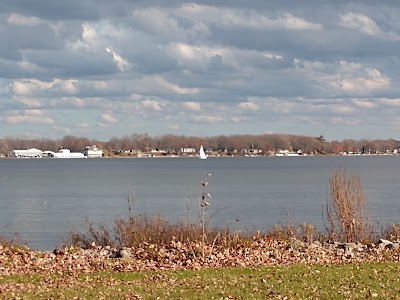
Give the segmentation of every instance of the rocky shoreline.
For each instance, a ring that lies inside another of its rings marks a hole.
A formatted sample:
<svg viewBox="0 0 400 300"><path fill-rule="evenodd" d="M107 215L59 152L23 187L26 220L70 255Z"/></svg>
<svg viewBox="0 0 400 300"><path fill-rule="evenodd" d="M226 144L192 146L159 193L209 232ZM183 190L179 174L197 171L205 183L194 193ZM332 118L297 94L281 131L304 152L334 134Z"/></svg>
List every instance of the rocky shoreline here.
<svg viewBox="0 0 400 300"><path fill-rule="evenodd" d="M210 245L204 247L204 259L202 255L203 250L200 244L174 241L165 246L145 243L135 248L123 248L101 247L94 244L88 249L69 247L52 251L36 251L28 248L9 245L0 245L0 276L20 274L65 274L88 273L103 271L121 271L162 270L191 269L229 267L250 267L276 265L280 264L284 265L300 263L305 264L332 264L389 261L400 261L400 245L398 241L391 241L382 239L376 244L346 243L321 243L317 241L308 244L293 238L287 241L274 240L267 236L254 237L254 238L246 243L234 245L230 248Z"/></svg>

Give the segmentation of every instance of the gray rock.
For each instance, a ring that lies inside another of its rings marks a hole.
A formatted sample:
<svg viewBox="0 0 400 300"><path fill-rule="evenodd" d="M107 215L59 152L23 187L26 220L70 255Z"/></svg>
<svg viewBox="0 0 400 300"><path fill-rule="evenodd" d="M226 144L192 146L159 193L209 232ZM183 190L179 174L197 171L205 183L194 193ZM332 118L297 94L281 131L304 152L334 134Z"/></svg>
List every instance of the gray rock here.
<svg viewBox="0 0 400 300"><path fill-rule="evenodd" d="M120 257L124 259L130 259L132 256L131 251L126 248L122 248L119 253Z"/></svg>
<svg viewBox="0 0 400 300"><path fill-rule="evenodd" d="M360 247L360 245L353 242L349 242L344 244L344 248L346 253L348 252L352 252L356 250Z"/></svg>
<svg viewBox="0 0 400 300"><path fill-rule="evenodd" d="M394 244L391 241L383 239L380 239L379 241L378 250L382 251L383 250L388 249L392 249L394 248Z"/></svg>
<svg viewBox="0 0 400 300"><path fill-rule="evenodd" d="M120 256L120 252L117 248L113 248L111 249L110 250L110 256L108 257L113 258L119 258Z"/></svg>
<svg viewBox="0 0 400 300"><path fill-rule="evenodd" d="M85 249L83 252L84 256L90 257L94 257L95 255L95 251L92 249Z"/></svg>
<svg viewBox="0 0 400 300"><path fill-rule="evenodd" d="M317 241L315 241L311 243L309 247L312 249L317 248L321 248L322 246L321 242Z"/></svg>
<svg viewBox="0 0 400 300"><path fill-rule="evenodd" d="M295 250L297 250L301 249L305 247L305 243L295 238L291 237L290 240L291 248Z"/></svg>
<svg viewBox="0 0 400 300"><path fill-rule="evenodd" d="M99 251L99 255L105 257L110 257L111 253L108 249L102 249Z"/></svg>

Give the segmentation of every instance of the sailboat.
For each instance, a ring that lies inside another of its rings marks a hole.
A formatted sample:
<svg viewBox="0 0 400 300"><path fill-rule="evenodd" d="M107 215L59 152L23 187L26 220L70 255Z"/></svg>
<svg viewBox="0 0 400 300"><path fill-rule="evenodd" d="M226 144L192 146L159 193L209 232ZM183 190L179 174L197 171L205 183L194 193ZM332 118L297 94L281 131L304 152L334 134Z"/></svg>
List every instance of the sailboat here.
<svg viewBox="0 0 400 300"><path fill-rule="evenodd" d="M200 156L198 157L201 159L207 159L207 157L204 150L202 144L199 151Z"/></svg>

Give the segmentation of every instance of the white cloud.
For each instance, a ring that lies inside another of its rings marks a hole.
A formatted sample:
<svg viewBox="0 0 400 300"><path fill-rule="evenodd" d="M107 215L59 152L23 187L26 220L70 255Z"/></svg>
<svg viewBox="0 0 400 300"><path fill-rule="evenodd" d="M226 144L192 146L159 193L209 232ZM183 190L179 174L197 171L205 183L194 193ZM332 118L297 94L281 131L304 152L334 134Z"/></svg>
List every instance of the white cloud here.
<svg viewBox="0 0 400 300"><path fill-rule="evenodd" d="M85 122L82 122L75 125L78 127L83 128L89 128L90 127L89 123Z"/></svg>
<svg viewBox="0 0 400 300"><path fill-rule="evenodd" d="M166 31L176 33L182 30L175 18L171 17L165 12L158 8L147 8L145 9L132 11L132 17L134 21L139 23L143 26L148 30L154 33L162 33Z"/></svg>
<svg viewBox="0 0 400 300"><path fill-rule="evenodd" d="M180 10L153 7L137 10L132 11L132 19L135 24L137 24L146 31L150 33L161 37L168 40L178 40L197 39L202 37L206 37L209 33L209 26L200 20L200 21L193 18L189 18L180 14ZM187 21L184 26L181 23L182 19Z"/></svg>
<svg viewBox="0 0 400 300"><path fill-rule="evenodd" d="M254 10L242 10L225 7L226 8L194 4L184 4L177 11L178 15L192 20L193 19L208 24L213 24L222 27L234 28L237 27L257 29L275 29L304 30L319 30L322 28L321 24L312 23L288 13L282 15L275 19L269 18L262 14Z"/></svg>
<svg viewBox="0 0 400 300"><path fill-rule="evenodd" d="M132 93L129 97L130 100L134 101L138 101L142 99L143 97L144 96L135 93L133 95Z"/></svg>
<svg viewBox="0 0 400 300"><path fill-rule="evenodd" d="M31 108L40 107L42 105L40 101L38 99L34 99L26 97L15 97L12 99L17 102L23 104L28 107Z"/></svg>
<svg viewBox="0 0 400 300"><path fill-rule="evenodd" d="M59 84L60 88L61 91L68 94L74 94L78 92L77 85L78 85L78 81L76 80L57 80L57 78L54 82L54 84Z"/></svg>
<svg viewBox="0 0 400 300"><path fill-rule="evenodd" d="M193 116L193 121L200 123L206 123L210 124L219 123L224 121L224 118L220 116L210 115L196 115L198 116Z"/></svg>
<svg viewBox="0 0 400 300"><path fill-rule="evenodd" d="M252 102L240 102L242 103L238 104L238 108L241 109L245 110L256 111L260 109L260 108L256 103Z"/></svg>
<svg viewBox="0 0 400 300"><path fill-rule="evenodd" d="M360 70L362 70L363 67L362 64L358 63L355 63L341 60L339 63L340 69L343 72L349 73L350 72L356 72Z"/></svg>
<svg viewBox="0 0 400 300"><path fill-rule="evenodd" d="M52 87L52 83L48 82L44 82L36 79L23 79L19 81L14 81L10 86L12 93L22 96L30 96L35 94L40 91L48 89Z"/></svg>
<svg viewBox="0 0 400 300"><path fill-rule="evenodd" d="M400 99L398 98L391 99L385 98L381 98L377 100L378 103L389 106L400 106Z"/></svg>
<svg viewBox="0 0 400 300"><path fill-rule="evenodd" d="M87 101L77 97L60 97L56 99L52 99L49 101L49 105L54 108L83 108L86 106L91 106L91 101Z"/></svg>
<svg viewBox="0 0 400 300"><path fill-rule="evenodd" d="M39 18L35 17L31 17L25 16L17 13L13 13L8 17L7 22L10 24L22 26L33 26L37 25L41 23L41 21Z"/></svg>
<svg viewBox="0 0 400 300"><path fill-rule="evenodd" d="M35 79L22 79L18 81L15 81L10 84L10 89L13 94L19 96L32 96L39 95L43 92L53 90L51 91L57 92L56 91L69 94L74 94L78 92L77 85L78 87L78 80L66 79L68 80L63 80L55 78L51 81L42 81Z"/></svg>
<svg viewBox="0 0 400 300"><path fill-rule="evenodd" d="M231 117L231 121L235 123L239 123L243 121L245 119L241 117L233 116L235 117Z"/></svg>
<svg viewBox="0 0 400 300"><path fill-rule="evenodd" d="M98 34L95 28L88 23L84 23L83 25L82 23L82 40L87 43L91 45L98 37Z"/></svg>
<svg viewBox="0 0 400 300"><path fill-rule="evenodd" d="M200 58L204 57L204 55L200 49L201 48L197 47L183 43L174 43L169 46L169 47L178 57L184 60L196 60Z"/></svg>
<svg viewBox="0 0 400 300"><path fill-rule="evenodd" d="M180 129L179 125L173 124L169 125L168 124L168 128L172 130L179 130Z"/></svg>
<svg viewBox="0 0 400 300"><path fill-rule="evenodd" d="M264 99L264 104L270 110L271 110L276 113L282 113L286 114L290 113L296 109L297 105L297 104L289 100L283 98L280 99L272 97L267 97L269 98Z"/></svg>
<svg viewBox="0 0 400 300"><path fill-rule="evenodd" d="M102 122L109 124L113 124L118 122L118 120L109 114L105 113L103 114L102 114L100 119L101 119Z"/></svg>
<svg viewBox="0 0 400 300"><path fill-rule="evenodd" d="M118 69L122 72L128 71L129 70L131 66L129 62L124 59L118 54L113 50L107 46L106 51L112 55L113 59L113 60L117 65Z"/></svg>
<svg viewBox="0 0 400 300"><path fill-rule="evenodd" d="M181 64L183 68L188 68L190 69L194 67L197 69L207 69L210 64L213 64L213 60L216 58L220 58L221 62L225 64L230 64L230 61L233 65L237 65L235 58L231 49L219 47L212 47L196 45L192 45L185 43L171 43L165 48L168 55L175 59Z"/></svg>
<svg viewBox="0 0 400 300"><path fill-rule="evenodd" d="M370 109L378 107L378 105L374 102L364 99L353 99L352 102L356 106L361 108Z"/></svg>
<svg viewBox="0 0 400 300"><path fill-rule="evenodd" d="M220 64L234 68L242 74L251 68L260 68L260 63L269 62L279 62L283 60L283 56L269 51L260 51L249 49L242 49L234 47L211 47L207 45L193 45L185 43L171 43L165 48L168 55L179 61L184 68L206 69L216 64L216 60Z"/></svg>
<svg viewBox="0 0 400 300"><path fill-rule="evenodd" d="M52 128L55 132L58 132L64 135L71 135L72 133L72 131L68 128L55 125L53 125Z"/></svg>
<svg viewBox="0 0 400 300"><path fill-rule="evenodd" d="M3 117L3 120L8 124L19 124L23 123L32 124L53 124L55 120L51 117L49 115L46 111L42 110L25 110L23 111L19 111L13 112L13 115Z"/></svg>
<svg viewBox="0 0 400 300"><path fill-rule="evenodd" d="M94 46L98 41L98 34L96 29L90 24L86 22L82 24L82 30L81 39L76 40L76 41L71 44L71 47L75 49L84 48L89 48Z"/></svg>
<svg viewBox="0 0 400 300"><path fill-rule="evenodd" d="M319 24L309 22L305 20L292 15L288 13L283 15L284 16L280 18L275 22L285 28L289 29L298 30L319 30L323 27Z"/></svg>
<svg viewBox="0 0 400 300"><path fill-rule="evenodd" d="M390 78L382 75L378 69L365 68L362 76L356 76L353 74L339 74L337 80L332 80L330 84L333 88L345 91L345 92L364 93L368 91L386 88L390 86L391 82Z"/></svg>
<svg viewBox="0 0 400 300"><path fill-rule="evenodd" d="M143 108L150 110L157 111L161 111L161 107L159 103L158 102L154 100L146 99L147 100L143 100L142 103Z"/></svg>
<svg viewBox="0 0 400 300"><path fill-rule="evenodd" d="M355 112L355 109L352 107L348 105L336 105L331 107L332 111L332 112L336 113L345 114L350 114Z"/></svg>
<svg viewBox="0 0 400 300"><path fill-rule="evenodd" d="M71 135L72 133L72 131L68 128L62 128L61 131L62 131L64 135Z"/></svg>
<svg viewBox="0 0 400 300"><path fill-rule="evenodd" d="M377 68L369 68L362 64L350 62L342 60L337 63L324 63L316 61L306 61L295 59L294 63L296 68L297 75L305 78L309 78L309 80L319 83L321 87L328 88L334 96L338 91L356 95L367 94L379 90L390 88L391 84L391 79L383 74Z"/></svg>
<svg viewBox="0 0 400 300"><path fill-rule="evenodd" d="M334 125L349 125L351 126L358 125L363 122L362 121L356 118L344 119L346 118L338 117L334 117L330 118L330 123Z"/></svg>
<svg viewBox="0 0 400 300"><path fill-rule="evenodd" d="M354 13L348 13L340 16L341 20L341 25L347 28L356 29L360 31L369 35L378 35L382 32L378 25L369 17L365 15Z"/></svg>
<svg viewBox="0 0 400 300"><path fill-rule="evenodd" d="M54 22L49 24L49 28L54 32L56 36L60 36L61 35L60 31L64 28L64 22Z"/></svg>
<svg viewBox="0 0 400 300"><path fill-rule="evenodd" d="M99 81L95 81L94 80L93 85L96 90L105 90L109 87L107 82L103 80Z"/></svg>
<svg viewBox="0 0 400 300"><path fill-rule="evenodd" d="M18 81L11 84L10 85L10 89L14 94L19 95L29 95L30 93L30 87L26 84L22 82L18 82Z"/></svg>
<svg viewBox="0 0 400 300"><path fill-rule="evenodd" d="M149 76L139 80L137 82L138 89L140 89L146 91L157 91L168 92L183 95L191 95L196 94L200 91L196 88L185 88L178 85L170 82L166 79L161 76L155 75L157 76Z"/></svg>
<svg viewBox="0 0 400 300"><path fill-rule="evenodd" d="M199 102L186 102L182 103L182 106L187 109L191 111L201 111L201 106Z"/></svg>

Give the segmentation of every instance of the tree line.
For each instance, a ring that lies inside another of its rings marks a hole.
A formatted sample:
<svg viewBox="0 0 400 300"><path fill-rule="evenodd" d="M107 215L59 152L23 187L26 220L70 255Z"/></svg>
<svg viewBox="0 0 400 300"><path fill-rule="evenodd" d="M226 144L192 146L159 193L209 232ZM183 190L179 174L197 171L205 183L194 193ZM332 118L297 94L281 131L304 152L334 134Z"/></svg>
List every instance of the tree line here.
<svg viewBox="0 0 400 300"><path fill-rule="evenodd" d="M85 147L94 145L110 154L133 150L145 151L152 149L167 150L174 153L179 153L181 148L193 148L197 149L202 145L207 149L229 152L240 151L243 149L255 149L262 150L262 153L287 149L295 151L301 150L306 153L337 154L341 152L382 153L388 151L392 152L400 147L400 142L393 139L383 140L372 140L362 139L358 140L350 139L327 141L322 135L317 137L300 135L280 134L270 134L252 135L248 134L240 135L222 135L207 137L190 136L169 134L152 137L147 134L135 133L129 136L117 137L113 137L107 141L102 141L85 137L80 137L68 135L60 139L27 139L8 137L0 139L0 154L7 155L11 150L20 149L37 148L43 150L57 151L62 148L67 148L74 152L81 152Z"/></svg>

